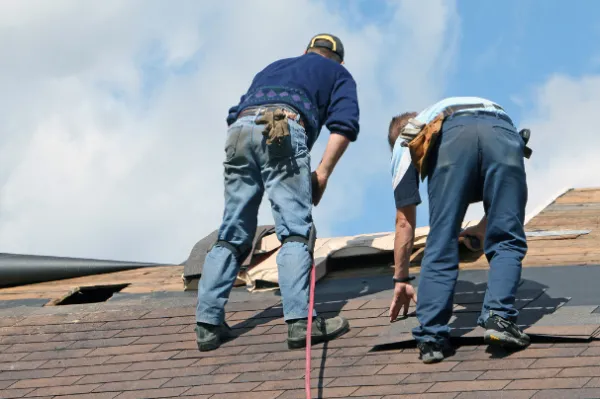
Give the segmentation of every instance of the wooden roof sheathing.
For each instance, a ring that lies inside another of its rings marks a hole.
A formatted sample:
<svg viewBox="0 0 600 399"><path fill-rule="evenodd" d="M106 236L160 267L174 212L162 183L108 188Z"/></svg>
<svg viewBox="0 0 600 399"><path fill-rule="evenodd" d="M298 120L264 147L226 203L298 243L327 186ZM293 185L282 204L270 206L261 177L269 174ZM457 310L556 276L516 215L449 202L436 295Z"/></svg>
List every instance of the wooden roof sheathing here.
<svg viewBox="0 0 600 399"><path fill-rule="evenodd" d="M535 237L528 237L529 251L524 260L524 267L563 265L579 265L600 264L600 188L568 190L553 201L542 211L533 215L526 225L526 231L590 230L589 234L573 236ZM129 284L121 293L149 293L159 291L183 291L185 286L183 278L183 266L165 266L118 272L0 289L0 301L33 298L49 298L55 300L66 295L77 287L108 284ZM382 267L377 273L369 261L369 256L393 251L393 232L378 233L344 237L318 238L315 249L315 261L317 268L317 278L322 280L327 274L327 262L331 259L348 259L361 256L365 261L362 271L367 274L371 273L380 274ZM280 244L274 234L265 237L257 248L261 255L256 257L256 261L248 271L240 274L237 284L253 286L258 280L277 282L277 270L275 262ZM482 253L465 254L463 250L460 269L486 269L489 265ZM429 231L429 227L423 227L416 230L415 252L423 248ZM416 274L419 270L422 253L415 253L412 269ZM383 272L391 275L393 271L391 267L385 267ZM476 223L476 221L466 221L463 227Z"/></svg>

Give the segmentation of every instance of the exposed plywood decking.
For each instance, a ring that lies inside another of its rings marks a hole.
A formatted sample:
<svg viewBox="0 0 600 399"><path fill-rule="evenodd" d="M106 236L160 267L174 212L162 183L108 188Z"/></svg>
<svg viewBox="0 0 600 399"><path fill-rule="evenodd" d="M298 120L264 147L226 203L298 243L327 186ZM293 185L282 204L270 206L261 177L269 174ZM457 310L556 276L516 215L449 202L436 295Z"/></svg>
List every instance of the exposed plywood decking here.
<svg viewBox="0 0 600 399"><path fill-rule="evenodd" d="M528 253L523 262L524 267L545 267L567 265L579 265L600 264L600 188L565 190L551 202L547 204L541 212L533 213L526 225L526 231L589 230L589 233L546 237L528 237ZM341 278L365 275L369 273L381 275L392 275L394 270L390 267L380 266L376 268L367 268L366 264L364 268L351 270L341 270L330 274L327 278ZM489 265L483 253L472 253L462 250L460 269L487 269ZM411 272L416 273L420 272L420 264L423 256L415 256L411 264ZM422 237L416 247L425 245L426 237Z"/></svg>
<svg viewBox="0 0 600 399"><path fill-rule="evenodd" d="M532 211L525 216L525 224L529 223L529 221L539 214L541 212L544 210L558 198L562 196L572 190L571 188L564 188L560 190L559 190L556 194L549 198L548 197L548 201L541 204Z"/></svg>
<svg viewBox="0 0 600 399"><path fill-rule="evenodd" d="M148 293L160 291L182 291L183 284L182 280L183 266L164 266L166 267L144 268L69 279L5 288L0 289L0 301L34 298L45 298L53 300L59 299L67 295L77 287L88 286L118 284L128 284L130 285L119 292L124 293Z"/></svg>
<svg viewBox="0 0 600 399"><path fill-rule="evenodd" d="M532 218L526 225L526 231L545 230L590 230L589 234L580 235L575 237L569 235L562 237L528 237L529 250L523 262L524 267L532 267L566 265L584 265L600 263L600 188L591 188L589 189L575 189L569 190L557 198L544 209ZM483 268L488 267L487 261L483 255L476 262L461 264L461 268Z"/></svg>
<svg viewBox="0 0 600 399"><path fill-rule="evenodd" d="M545 209L534 216L526 225L527 231L544 230L590 230L589 234L575 236L551 237L528 237L529 250L524 262L524 267L540 267L564 265L600 264L600 187L592 189L570 189L549 204ZM0 300L13 300L43 298L56 300L67 295L74 289L81 286L113 284L130 284L121 293L149 293L159 291L183 291L183 266L169 266L139 269L16 287L0 289ZM350 277L358 274L367 276L372 275L393 274L393 269L387 265L366 265L361 268L330 273L326 278ZM365 240L365 245L370 245L381 251L390 251L393 246L393 233L383 233L364 236L362 241L358 238L353 238L352 249L356 251L357 244ZM461 269L485 269L489 267L486 258L480 254L468 254L464 256L460 265ZM349 238L341 238L323 239L339 255L347 249L338 250L348 245ZM427 228L422 228L424 235L418 237L415 247L417 249L425 244ZM411 271L418 272L421 255L416 253ZM324 260L326 255L322 254L319 259Z"/></svg>

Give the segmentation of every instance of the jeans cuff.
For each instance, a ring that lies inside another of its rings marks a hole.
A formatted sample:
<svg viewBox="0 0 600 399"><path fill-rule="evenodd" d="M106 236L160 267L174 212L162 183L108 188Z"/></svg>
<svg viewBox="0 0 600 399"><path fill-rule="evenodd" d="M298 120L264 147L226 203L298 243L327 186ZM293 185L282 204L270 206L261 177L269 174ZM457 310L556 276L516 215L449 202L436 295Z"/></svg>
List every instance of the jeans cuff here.
<svg viewBox="0 0 600 399"><path fill-rule="evenodd" d="M292 314L290 315L284 315L284 321L287 322L288 322L300 319L307 319L307 315L305 314L300 315L298 314ZM317 317L317 313L316 309L313 309L313 318Z"/></svg>
<svg viewBox="0 0 600 399"><path fill-rule="evenodd" d="M196 315L196 322L198 323L202 323L214 325L220 325L224 322L217 317L213 317L201 316Z"/></svg>

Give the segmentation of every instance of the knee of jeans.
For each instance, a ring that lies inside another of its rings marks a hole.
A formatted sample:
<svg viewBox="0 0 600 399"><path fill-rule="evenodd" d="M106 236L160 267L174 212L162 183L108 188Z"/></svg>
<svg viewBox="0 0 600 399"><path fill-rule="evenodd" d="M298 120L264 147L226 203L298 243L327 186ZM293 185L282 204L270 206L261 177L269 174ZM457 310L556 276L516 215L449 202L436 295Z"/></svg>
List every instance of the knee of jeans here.
<svg viewBox="0 0 600 399"><path fill-rule="evenodd" d="M218 247L224 249L232 254L237 260L241 260L246 258L250 253L252 249L252 240L249 238L242 239L238 239L234 236L233 240L229 240L221 238L214 244L213 249Z"/></svg>
<svg viewBox="0 0 600 399"><path fill-rule="evenodd" d="M311 258L308 247L305 243L292 241L293 242L287 242L283 244L277 256L277 263L282 266L291 266L303 264L310 264Z"/></svg>
<svg viewBox="0 0 600 399"><path fill-rule="evenodd" d="M227 246L217 244L217 245L213 246L207 254L206 259L207 261L210 257L215 260L228 260L229 258L233 258L237 260L237 253L233 249L235 248L228 248Z"/></svg>

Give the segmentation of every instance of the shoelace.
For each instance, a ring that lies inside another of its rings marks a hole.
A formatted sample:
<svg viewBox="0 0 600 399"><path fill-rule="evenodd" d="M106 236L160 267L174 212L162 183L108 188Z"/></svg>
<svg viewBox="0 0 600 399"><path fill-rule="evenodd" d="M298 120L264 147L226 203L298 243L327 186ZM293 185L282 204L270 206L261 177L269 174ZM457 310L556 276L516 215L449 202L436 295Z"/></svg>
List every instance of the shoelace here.
<svg viewBox="0 0 600 399"><path fill-rule="evenodd" d="M493 321L494 321L496 325L505 330L510 330L514 329L513 324L504 319L498 316L494 316Z"/></svg>

